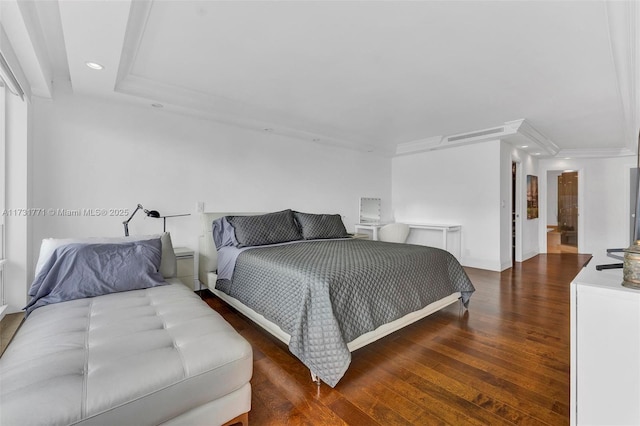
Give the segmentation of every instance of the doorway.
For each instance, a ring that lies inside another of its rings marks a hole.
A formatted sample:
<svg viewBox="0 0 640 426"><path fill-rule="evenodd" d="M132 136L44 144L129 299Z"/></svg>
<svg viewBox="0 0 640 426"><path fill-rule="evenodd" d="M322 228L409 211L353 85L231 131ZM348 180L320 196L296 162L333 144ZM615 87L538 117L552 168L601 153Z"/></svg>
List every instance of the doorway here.
<svg viewBox="0 0 640 426"><path fill-rule="evenodd" d="M578 237L579 233L578 220L578 171L566 170L564 171L549 171L547 176L548 188L547 235L547 253L578 253Z"/></svg>
<svg viewBox="0 0 640 426"><path fill-rule="evenodd" d="M516 162L512 162L512 174L511 197L512 204L511 207L511 252L512 266L515 262L516 256L516 214L517 216L516 207L516 198L517 190L516 192L517 167Z"/></svg>
<svg viewBox="0 0 640 426"><path fill-rule="evenodd" d="M511 235L511 265L514 266L516 262L522 262L522 225L520 216L521 204L522 203L521 196L523 190L522 183L523 180L521 163L517 161L512 161L511 180Z"/></svg>

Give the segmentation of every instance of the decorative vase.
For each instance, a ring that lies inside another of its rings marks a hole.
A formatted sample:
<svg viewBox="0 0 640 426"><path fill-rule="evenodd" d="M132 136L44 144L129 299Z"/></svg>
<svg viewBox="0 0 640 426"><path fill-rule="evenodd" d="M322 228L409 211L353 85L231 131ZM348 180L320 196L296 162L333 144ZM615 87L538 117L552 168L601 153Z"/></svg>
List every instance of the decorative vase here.
<svg viewBox="0 0 640 426"><path fill-rule="evenodd" d="M640 290L640 240L637 240L628 248L624 250L623 271L623 280L622 285L629 288Z"/></svg>

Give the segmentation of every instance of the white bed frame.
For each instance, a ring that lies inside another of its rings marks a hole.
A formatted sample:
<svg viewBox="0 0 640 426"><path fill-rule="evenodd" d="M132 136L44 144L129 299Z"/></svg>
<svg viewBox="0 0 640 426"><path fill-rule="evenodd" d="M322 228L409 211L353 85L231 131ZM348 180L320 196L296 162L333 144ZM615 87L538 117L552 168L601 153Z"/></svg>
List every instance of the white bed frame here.
<svg viewBox="0 0 640 426"><path fill-rule="evenodd" d="M212 222L218 218L229 215L257 215L263 213L230 213L209 212L201 214L203 233L200 237L199 246L199 281L218 297L260 326L288 346L290 339L290 335L284 331L277 325L238 300L214 288L217 278L216 272L217 266L217 254L212 236ZM444 298L434 302L419 310L408 314L398 319L383 325L372 331L365 333L347 344L348 350L352 352L413 323L458 301L461 297L461 292L456 292ZM311 372L312 377L319 383L315 374Z"/></svg>

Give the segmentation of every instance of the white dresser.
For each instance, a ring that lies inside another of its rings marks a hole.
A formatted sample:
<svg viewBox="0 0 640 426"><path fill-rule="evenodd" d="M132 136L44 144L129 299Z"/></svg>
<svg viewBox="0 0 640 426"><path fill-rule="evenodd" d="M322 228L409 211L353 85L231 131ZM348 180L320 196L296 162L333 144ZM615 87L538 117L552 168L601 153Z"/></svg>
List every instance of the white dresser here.
<svg viewBox="0 0 640 426"><path fill-rule="evenodd" d="M640 291L622 287L622 269L596 271L595 265L614 263L614 259L603 257L593 259L571 282L571 425L640 425Z"/></svg>

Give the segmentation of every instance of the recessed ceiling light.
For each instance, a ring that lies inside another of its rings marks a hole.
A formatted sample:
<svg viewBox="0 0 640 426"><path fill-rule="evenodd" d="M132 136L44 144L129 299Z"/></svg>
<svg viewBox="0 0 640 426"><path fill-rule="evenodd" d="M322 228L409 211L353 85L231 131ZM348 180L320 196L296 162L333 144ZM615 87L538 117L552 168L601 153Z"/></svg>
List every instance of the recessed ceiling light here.
<svg viewBox="0 0 640 426"><path fill-rule="evenodd" d="M528 148L528 145L522 145L521 148Z"/></svg>
<svg viewBox="0 0 640 426"><path fill-rule="evenodd" d="M103 70L104 68L104 66L100 64L95 62L94 62L89 61L85 62L86 66L92 69L97 70Z"/></svg>
<svg viewBox="0 0 640 426"><path fill-rule="evenodd" d="M568 160L572 159L570 158L572 157L566 157L563 159Z"/></svg>
<svg viewBox="0 0 640 426"><path fill-rule="evenodd" d="M535 152L532 154L537 156L541 154L538 152Z"/></svg>
<svg viewBox="0 0 640 426"><path fill-rule="evenodd" d="M154 108L163 108L163 104L158 103L154 103L150 105Z"/></svg>

